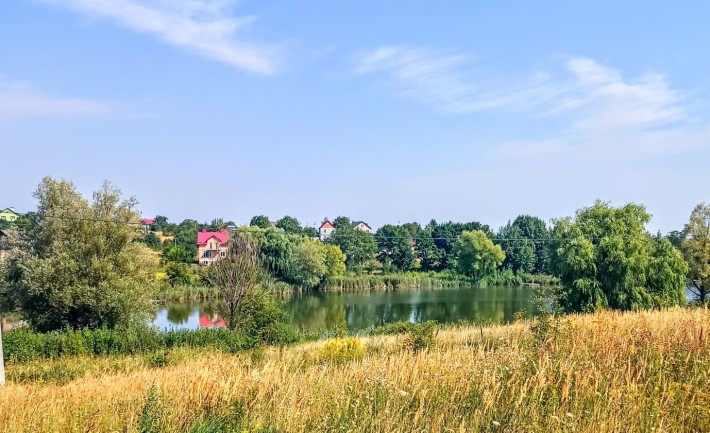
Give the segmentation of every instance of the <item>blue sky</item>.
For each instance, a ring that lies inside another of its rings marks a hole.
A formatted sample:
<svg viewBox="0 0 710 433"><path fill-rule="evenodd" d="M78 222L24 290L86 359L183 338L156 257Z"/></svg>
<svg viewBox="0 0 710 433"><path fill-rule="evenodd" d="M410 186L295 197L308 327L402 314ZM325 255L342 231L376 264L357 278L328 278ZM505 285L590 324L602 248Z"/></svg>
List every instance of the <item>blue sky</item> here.
<svg viewBox="0 0 710 433"><path fill-rule="evenodd" d="M618 205L631 201L645 204L654 216L651 231L680 229L697 203L710 200L708 165L710 158L710 51L709 2L489 2L376 2L181 0L2 0L0 8L0 207L13 206L22 212L35 207L32 192L44 175L72 180L87 195L106 178L140 200L144 215L164 214L174 221L219 217L245 224L253 214L291 215L308 224L343 214L373 224L429 220L482 221L496 228L523 212L547 219L569 215L599 198Z"/></svg>

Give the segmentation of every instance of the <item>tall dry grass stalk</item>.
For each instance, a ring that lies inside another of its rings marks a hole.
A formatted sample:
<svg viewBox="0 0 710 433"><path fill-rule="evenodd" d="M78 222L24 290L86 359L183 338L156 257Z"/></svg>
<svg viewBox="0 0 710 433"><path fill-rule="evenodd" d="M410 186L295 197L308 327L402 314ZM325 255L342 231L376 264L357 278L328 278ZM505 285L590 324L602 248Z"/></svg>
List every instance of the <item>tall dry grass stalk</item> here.
<svg viewBox="0 0 710 433"><path fill-rule="evenodd" d="M529 322L480 329L467 327L438 332L435 346L415 353L402 347L404 336L363 338L361 342L367 353L348 362L330 363L320 357L322 341L283 349L267 349L263 356L208 353L191 362L176 366L89 377L62 385L9 385L0 391L0 424L5 432L84 432L137 431L146 395L153 386L161 408L159 432L185 432L204 418L233 418L241 431L304 432L649 432L710 431L710 310L674 309L660 312L618 313L572 316L551 324L542 332L531 332Z"/></svg>

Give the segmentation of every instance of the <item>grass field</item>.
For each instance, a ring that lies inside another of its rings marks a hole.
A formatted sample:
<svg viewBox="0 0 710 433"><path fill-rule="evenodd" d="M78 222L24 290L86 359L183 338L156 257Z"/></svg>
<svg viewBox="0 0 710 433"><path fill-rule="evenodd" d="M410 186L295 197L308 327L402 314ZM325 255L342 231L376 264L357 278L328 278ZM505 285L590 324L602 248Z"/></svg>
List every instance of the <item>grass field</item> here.
<svg viewBox="0 0 710 433"><path fill-rule="evenodd" d="M483 328L465 327L438 331L434 345L413 351L409 334L307 343L285 348L269 348L233 355L212 351L180 350L166 354L170 362L148 363L144 357L100 358L83 357L8 366L9 379L57 361L86 366L88 373L62 384L33 382L31 375L0 390L0 426L7 432L284 432L710 432L710 312L706 309L676 309L658 312L634 313L603 313Z"/></svg>

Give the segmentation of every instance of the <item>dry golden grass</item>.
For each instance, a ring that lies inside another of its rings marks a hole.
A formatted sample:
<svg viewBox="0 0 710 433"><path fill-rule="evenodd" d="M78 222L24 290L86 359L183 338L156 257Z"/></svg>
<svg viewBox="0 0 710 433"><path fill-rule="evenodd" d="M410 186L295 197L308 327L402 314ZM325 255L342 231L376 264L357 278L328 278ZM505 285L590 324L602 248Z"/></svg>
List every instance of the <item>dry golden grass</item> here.
<svg viewBox="0 0 710 433"><path fill-rule="evenodd" d="M322 341L283 349L267 349L263 355L206 353L195 360L175 366L151 369L143 367L118 374L93 375L63 385L43 384L22 385L10 384L0 391L0 424L5 432L136 432L148 390L155 384L161 417L155 432L188 432L200 419L230 417L240 426L234 431L305 432L549 432L647 432L710 431L710 311L675 309L660 312L612 313L567 317L544 333L532 334L529 323L485 328L461 328L438 332L436 347L415 353L403 349L403 337L377 337L361 339L367 355L344 363L327 363L320 357Z"/></svg>

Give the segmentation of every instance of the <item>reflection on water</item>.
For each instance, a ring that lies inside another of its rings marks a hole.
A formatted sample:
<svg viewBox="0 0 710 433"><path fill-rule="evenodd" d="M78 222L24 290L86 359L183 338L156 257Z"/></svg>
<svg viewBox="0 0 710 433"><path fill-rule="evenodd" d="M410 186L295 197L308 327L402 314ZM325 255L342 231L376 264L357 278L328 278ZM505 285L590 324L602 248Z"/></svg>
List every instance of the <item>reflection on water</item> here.
<svg viewBox="0 0 710 433"><path fill-rule="evenodd" d="M474 321L488 323L502 323L512 321L516 312L525 312L534 313L533 297L535 292L531 289L494 287L496 288L472 288L354 293L331 293L294 297L285 303L285 307L291 317L291 321L295 326L311 330L331 330L342 325L352 330L362 330L373 326L397 322L421 322L431 320L441 323L448 323L460 321Z"/></svg>
<svg viewBox="0 0 710 433"><path fill-rule="evenodd" d="M153 322L155 326L162 330L192 329L222 327L226 329L226 325L217 312L221 301L205 301L198 303L187 303L181 302L169 303L159 309Z"/></svg>
<svg viewBox="0 0 710 433"><path fill-rule="evenodd" d="M298 328L316 331L323 331L343 327L356 331L387 323L400 322L419 322L431 320L441 323L450 323L464 320L488 323L503 323L512 321L516 312L535 313L533 298L535 294L534 289L524 288L491 287L487 288L471 288L351 293L325 293L294 296L284 300L284 307L288 313L292 324ZM160 309L153 323L161 329L192 329L225 325L217 313L218 301L202 303L171 303Z"/></svg>

